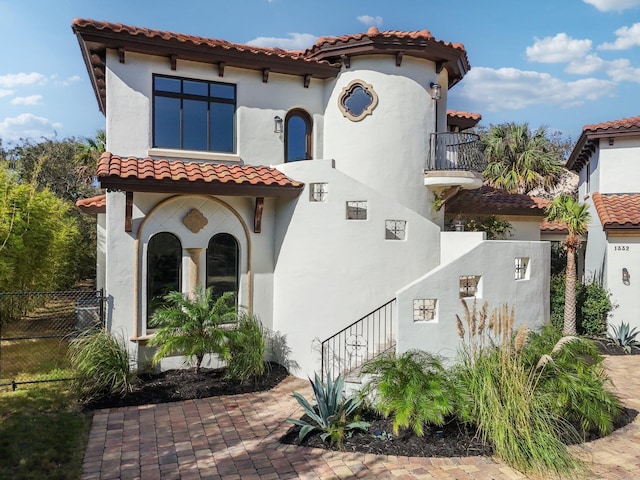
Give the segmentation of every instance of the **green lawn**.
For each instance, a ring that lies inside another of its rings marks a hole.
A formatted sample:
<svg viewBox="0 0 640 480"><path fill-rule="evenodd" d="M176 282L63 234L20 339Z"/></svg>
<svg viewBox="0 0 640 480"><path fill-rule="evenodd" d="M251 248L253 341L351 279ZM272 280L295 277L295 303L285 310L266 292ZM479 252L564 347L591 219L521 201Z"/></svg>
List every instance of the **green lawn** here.
<svg viewBox="0 0 640 480"><path fill-rule="evenodd" d="M82 470L82 460L90 426L90 420L79 411L74 400L61 384L45 385L41 384L30 388L22 387L18 390L0 393L0 480L80 479Z"/></svg>

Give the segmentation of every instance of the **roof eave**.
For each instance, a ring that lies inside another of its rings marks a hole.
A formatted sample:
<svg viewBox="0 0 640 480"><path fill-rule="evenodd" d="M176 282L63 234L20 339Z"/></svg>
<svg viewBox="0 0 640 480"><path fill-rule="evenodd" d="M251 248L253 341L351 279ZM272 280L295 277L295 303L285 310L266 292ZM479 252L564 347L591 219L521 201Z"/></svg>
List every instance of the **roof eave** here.
<svg viewBox="0 0 640 480"><path fill-rule="evenodd" d="M270 185L252 185L232 183L180 180L164 180L129 178L114 176L98 177L101 187L113 191L123 191L157 193L190 194L200 194L230 196L261 197L286 197L291 198L296 197L302 192L304 185L294 186Z"/></svg>

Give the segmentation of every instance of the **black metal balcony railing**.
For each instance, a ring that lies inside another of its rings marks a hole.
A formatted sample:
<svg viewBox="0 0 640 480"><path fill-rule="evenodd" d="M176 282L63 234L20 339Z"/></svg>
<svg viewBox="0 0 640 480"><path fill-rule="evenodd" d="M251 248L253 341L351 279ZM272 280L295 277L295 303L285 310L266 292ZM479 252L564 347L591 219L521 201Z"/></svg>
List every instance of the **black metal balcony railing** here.
<svg viewBox="0 0 640 480"><path fill-rule="evenodd" d="M486 168L487 162L483 153L482 144L478 135L470 133L448 132L432 133L430 137L430 151L426 170L455 170L481 172Z"/></svg>

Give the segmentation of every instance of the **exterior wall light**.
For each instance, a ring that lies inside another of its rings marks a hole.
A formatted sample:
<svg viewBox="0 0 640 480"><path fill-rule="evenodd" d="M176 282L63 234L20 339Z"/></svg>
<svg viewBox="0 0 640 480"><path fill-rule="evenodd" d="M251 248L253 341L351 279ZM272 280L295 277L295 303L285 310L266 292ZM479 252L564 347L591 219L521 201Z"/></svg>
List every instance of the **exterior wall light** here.
<svg viewBox="0 0 640 480"><path fill-rule="evenodd" d="M434 100L440 100L441 96L441 87L439 84L431 82L430 86L430 90L431 98Z"/></svg>
<svg viewBox="0 0 640 480"><path fill-rule="evenodd" d="M630 285L630 276L629 272L627 268L623 268L622 271L622 280L624 285Z"/></svg>
<svg viewBox="0 0 640 480"><path fill-rule="evenodd" d="M465 227L466 221L462 219L454 219L453 221L454 231L458 232L462 232L465 231Z"/></svg>
<svg viewBox="0 0 640 480"><path fill-rule="evenodd" d="M274 133L283 133L283 119L279 116L275 116L274 119Z"/></svg>

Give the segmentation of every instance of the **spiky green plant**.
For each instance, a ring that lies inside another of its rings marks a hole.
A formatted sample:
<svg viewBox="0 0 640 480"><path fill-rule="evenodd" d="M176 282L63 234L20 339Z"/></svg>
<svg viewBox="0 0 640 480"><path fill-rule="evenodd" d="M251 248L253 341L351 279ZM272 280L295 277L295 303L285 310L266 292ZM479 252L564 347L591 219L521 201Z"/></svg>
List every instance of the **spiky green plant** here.
<svg viewBox="0 0 640 480"><path fill-rule="evenodd" d="M231 336L230 347L230 358L227 364L226 373L228 377L242 381L261 376L264 373L266 364L264 360L266 341L266 334L260 321L256 315L244 312L240 314L238 322Z"/></svg>
<svg viewBox="0 0 640 480"><path fill-rule="evenodd" d="M80 399L86 401L106 395L113 394L124 395L132 390L136 377L131 370L128 354L124 340L113 335L103 330L97 331L86 331L71 341L68 354L71 366L74 373L73 389L78 395Z"/></svg>
<svg viewBox="0 0 640 480"><path fill-rule="evenodd" d="M374 375L369 383L373 397L374 408L386 417L392 417L394 434L398 434L400 428L410 428L419 436L423 436L425 427L430 424L443 425L446 416L453 411L454 399L455 395L444 368L438 358L426 352L412 350L397 356L393 353L387 353L364 365L361 373Z"/></svg>
<svg viewBox="0 0 640 480"><path fill-rule="evenodd" d="M612 343L621 347L628 353L631 353L632 346L638 346L639 342L635 339L639 333L636 328L630 329L630 324L623 322L618 326L610 325L610 331L608 334L609 339Z"/></svg>
<svg viewBox="0 0 640 480"><path fill-rule="evenodd" d="M211 288L198 286L192 297L186 297L180 292L171 292L165 296L166 304L155 312L150 325L157 330L148 344L157 348L153 358L154 362L158 362L165 357L178 354L186 356L191 362L195 357L195 370L198 374L205 355L210 354L215 354L223 360L230 360L230 348L229 344L233 326L237 322L238 316L237 308L233 299L233 293L228 292L215 299Z"/></svg>
<svg viewBox="0 0 640 480"><path fill-rule="evenodd" d="M315 430L321 430L321 439L325 442L328 438L331 443L341 448L343 443L345 433L355 429L366 430L370 424L363 421L351 421L362 401L356 394L344 399L344 380L340 375L333 381L329 373L326 384L323 384L317 373L315 373L315 380L309 380L313 390L316 402L316 409L299 392L293 392L294 397L303 409L305 414L311 419L311 423L301 419L288 418L286 421L302 427L298 435L301 441L310 433Z"/></svg>

